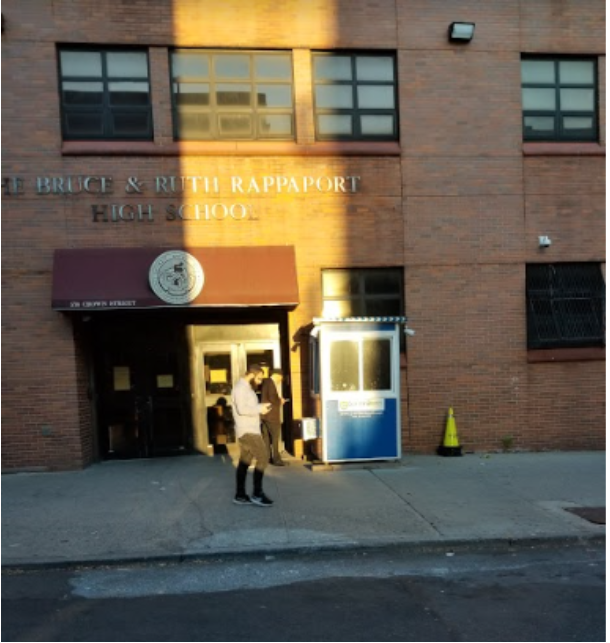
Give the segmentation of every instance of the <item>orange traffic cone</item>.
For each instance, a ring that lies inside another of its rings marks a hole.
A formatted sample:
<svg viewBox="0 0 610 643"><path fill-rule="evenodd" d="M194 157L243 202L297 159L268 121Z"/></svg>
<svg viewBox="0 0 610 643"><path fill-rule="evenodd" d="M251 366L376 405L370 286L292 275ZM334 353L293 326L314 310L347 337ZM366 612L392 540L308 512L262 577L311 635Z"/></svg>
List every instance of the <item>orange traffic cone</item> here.
<svg viewBox="0 0 610 643"><path fill-rule="evenodd" d="M443 443L438 449L438 454L442 456L461 456L462 454L458 438L457 430L452 408L450 406L448 414L445 433Z"/></svg>

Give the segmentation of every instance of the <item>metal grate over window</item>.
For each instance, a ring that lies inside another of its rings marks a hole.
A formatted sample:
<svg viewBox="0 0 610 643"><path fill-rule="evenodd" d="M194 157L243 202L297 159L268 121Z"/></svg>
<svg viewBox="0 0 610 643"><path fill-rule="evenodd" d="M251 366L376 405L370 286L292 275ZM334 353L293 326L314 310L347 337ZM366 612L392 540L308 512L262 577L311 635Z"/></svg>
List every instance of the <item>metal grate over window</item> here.
<svg viewBox="0 0 610 643"><path fill-rule="evenodd" d="M562 263L560 264L531 264L526 267L526 280L528 348L586 347L603 345L605 341L605 285L600 265L596 263Z"/></svg>

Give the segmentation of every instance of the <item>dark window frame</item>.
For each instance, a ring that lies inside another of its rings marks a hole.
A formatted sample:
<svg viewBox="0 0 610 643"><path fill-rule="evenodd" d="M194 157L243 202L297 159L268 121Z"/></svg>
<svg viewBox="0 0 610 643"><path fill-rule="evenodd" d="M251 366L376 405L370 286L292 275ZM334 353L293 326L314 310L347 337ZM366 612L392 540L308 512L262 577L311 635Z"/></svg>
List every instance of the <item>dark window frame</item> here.
<svg viewBox="0 0 610 643"><path fill-rule="evenodd" d="M555 93L555 110L527 110L522 107L522 116L523 138L524 142L597 142L599 137L599 80L598 61L597 57L551 56L529 55L521 57L521 64L526 61L539 61L554 62L555 83L529 83L521 82L521 89L553 89ZM593 89L594 95L594 105L592 111L579 110L575 111L561 109L560 96L561 89ZM561 62L573 62L589 62L593 64L593 83L562 83L560 78L559 67ZM591 117L593 123L590 135L572 134L563 128L563 120L565 116L578 117ZM527 117L537 117L552 117L554 121L554 128L552 133L543 133L539 134L527 132L525 122Z"/></svg>
<svg viewBox="0 0 610 643"><path fill-rule="evenodd" d="M349 301L358 302L360 308L362 312L359 314L355 313L347 316L400 316L404 315L405 306L404 287L404 270L401 268L330 268L322 270L322 293L323 305L328 301ZM347 274L351 277L356 277L358 282L358 292L351 294L327 296L324 291L324 274L339 273ZM399 287L397 293L375 293L367 292L366 287L366 280L368 276L375 275L380 275L384 273L390 274L398 279ZM388 312L387 315L379 315L379 313L372 313L367 311L366 301L378 302L387 301L399 302L399 313L393 312Z"/></svg>
<svg viewBox="0 0 610 643"><path fill-rule="evenodd" d="M92 140L115 141L152 141L154 137L152 103L152 92L150 76L150 58L148 49L144 47L131 48L127 47L88 47L58 46L57 51L57 61L62 122L62 139L68 141ZM61 63L61 52L90 53L100 54L101 58L102 71L101 76L72 76L63 74ZM107 58L108 53L145 53L147 72L147 77L109 76ZM147 102L146 106L115 105L111 104L109 85L118 82L125 82L144 83L148 85ZM72 104L66 104L63 87L64 82L102 83L102 105ZM102 130L100 134L74 134L69 131L68 116L77 114L101 114ZM145 133L141 134L113 134L113 118L114 114L125 114L142 115L146 116Z"/></svg>
<svg viewBox="0 0 610 643"><path fill-rule="evenodd" d="M170 81L170 91L172 102L172 116L174 141L296 141L294 63L292 50L224 50L180 47L169 50ZM209 77L198 76L175 77L173 56L177 53L199 54L208 57ZM208 106L178 107L174 83L193 84L208 84L210 101ZM256 89L257 84L279 85L290 85L290 107L262 107L258 105ZM249 56L250 74L248 78L223 77L216 74L214 62L214 56ZM220 84L243 84L250 83L250 105L246 106L235 105L227 106L218 106L215 87ZM290 75L288 79L257 76L255 62L256 56L269 56L288 57L290 65ZM210 118L210 136L191 137L180 133L180 109L185 114L208 114ZM248 136L228 136L221 133L220 118L227 115L232 116L249 115L252 120L252 134ZM289 116L291 134L263 135L260 130L260 119L266 115Z"/></svg>
<svg viewBox="0 0 610 643"><path fill-rule="evenodd" d="M312 101L313 105L316 137L316 141L399 141L399 116L397 66L396 52L392 51L375 50L377 51L315 51L311 53L312 67ZM376 81L368 80L358 80L356 66L358 57L368 58L375 57L386 58L391 56L393 65L393 78L392 82L385 80ZM350 57L352 78L348 80L317 80L315 76L315 60L320 57ZM358 108L358 86L384 86L393 85L394 108ZM352 86L352 108L321 108L316 105L316 86ZM320 133L319 117L323 115L350 115L352 120L352 135L324 135ZM393 132L389 135L370 135L362 134L360 116L393 116Z"/></svg>
<svg viewBox="0 0 610 643"><path fill-rule="evenodd" d="M527 337L527 349L572 348L599 346L605 346L605 283L600 263L558 263L556 264L527 264L526 269Z"/></svg>

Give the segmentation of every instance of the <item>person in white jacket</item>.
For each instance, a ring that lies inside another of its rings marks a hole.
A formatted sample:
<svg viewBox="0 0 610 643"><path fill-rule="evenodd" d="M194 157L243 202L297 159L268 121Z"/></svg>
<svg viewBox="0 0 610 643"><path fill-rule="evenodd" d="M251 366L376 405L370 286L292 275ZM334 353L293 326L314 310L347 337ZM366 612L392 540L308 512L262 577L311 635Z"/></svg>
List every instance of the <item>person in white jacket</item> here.
<svg viewBox="0 0 610 643"><path fill-rule="evenodd" d="M236 493L233 502L240 505L254 504L264 507L271 507L274 503L263 491L262 484L264 473L269 461L269 454L264 442L261 431L261 415L267 414L271 408L271 403L259 403L255 390L261 383L264 377L264 372L261 366L252 363L243 377L235 384L232 394L232 402L236 436L240 447L240 455L236 473ZM246 481L248 468L253 460L256 461L253 479L253 493L250 497L246 492Z"/></svg>

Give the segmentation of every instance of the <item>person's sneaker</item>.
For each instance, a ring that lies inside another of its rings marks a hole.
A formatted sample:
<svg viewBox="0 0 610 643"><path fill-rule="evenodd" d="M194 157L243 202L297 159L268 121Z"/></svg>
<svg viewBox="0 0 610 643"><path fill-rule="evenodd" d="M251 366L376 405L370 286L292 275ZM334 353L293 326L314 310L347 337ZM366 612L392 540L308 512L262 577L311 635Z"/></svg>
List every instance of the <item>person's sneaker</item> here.
<svg viewBox="0 0 610 643"><path fill-rule="evenodd" d="M249 500L254 504L264 507L269 507L273 505L273 501L269 498L263 493L259 495L253 495Z"/></svg>
<svg viewBox="0 0 610 643"><path fill-rule="evenodd" d="M239 495L234 496L233 503L240 505L248 505L252 503L252 502L251 498L246 494L242 495L237 494Z"/></svg>

